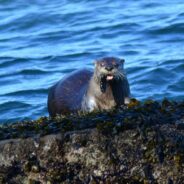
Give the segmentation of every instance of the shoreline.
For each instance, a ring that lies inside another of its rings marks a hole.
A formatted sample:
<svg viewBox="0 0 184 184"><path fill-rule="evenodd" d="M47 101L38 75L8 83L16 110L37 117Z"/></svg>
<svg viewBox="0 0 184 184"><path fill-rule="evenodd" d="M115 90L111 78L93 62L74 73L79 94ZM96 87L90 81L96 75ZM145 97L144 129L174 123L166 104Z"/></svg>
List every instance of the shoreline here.
<svg viewBox="0 0 184 184"><path fill-rule="evenodd" d="M131 99L130 105L108 111L98 112L98 111L90 113L82 114L83 113L64 115L58 116L54 118L46 117L45 116L41 117L36 120L32 120L20 121L12 123L7 123L1 124L0 129L0 141L5 139L20 138L26 138L36 136L36 135L41 136L48 135L54 133L78 130L89 128L93 128L100 127L102 122L111 122L114 126L118 125L119 126L127 126L128 123L131 126L133 126L132 121L138 122L142 117L141 121L145 121L149 118L146 116L155 116L156 123L161 124L159 123L164 123L168 119L170 124L170 121L174 121L183 117L184 117L184 112L182 111L184 108L184 101L172 101L165 99L158 101L148 100L141 102L135 99ZM120 123L119 125L115 122L119 121Z"/></svg>

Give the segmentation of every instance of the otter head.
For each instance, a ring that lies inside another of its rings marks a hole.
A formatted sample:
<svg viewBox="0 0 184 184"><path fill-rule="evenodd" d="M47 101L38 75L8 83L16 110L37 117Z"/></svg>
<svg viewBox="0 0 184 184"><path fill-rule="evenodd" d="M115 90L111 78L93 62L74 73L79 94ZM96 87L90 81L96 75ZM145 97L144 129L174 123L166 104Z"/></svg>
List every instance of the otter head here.
<svg viewBox="0 0 184 184"><path fill-rule="evenodd" d="M108 82L110 84L113 83L114 81L121 80L124 78L124 72L123 74L124 66L124 59L121 59L113 57L106 57L101 59L100 59L95 62L95 74L97 82L100 82L100 88L103 93L106 91L106 86Z"/></svg>

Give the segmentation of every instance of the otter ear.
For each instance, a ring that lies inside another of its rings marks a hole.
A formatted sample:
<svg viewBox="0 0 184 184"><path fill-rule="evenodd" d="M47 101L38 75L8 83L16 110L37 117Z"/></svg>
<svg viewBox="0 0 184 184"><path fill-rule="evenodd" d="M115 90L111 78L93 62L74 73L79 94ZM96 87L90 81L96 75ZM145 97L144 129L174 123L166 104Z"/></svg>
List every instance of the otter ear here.
<svg viewBox="0 0 184 184"><path fill-rule="evenodd" d="M97 64L97 60L96 59L93 63L95 66L96 68Z"/></svg>
<svg viewBox="0 0 184 184"><path fill-rule="evenodd" d="M125 60L124 59L120 59L120 63L124 64L125 62Z"/></svg>

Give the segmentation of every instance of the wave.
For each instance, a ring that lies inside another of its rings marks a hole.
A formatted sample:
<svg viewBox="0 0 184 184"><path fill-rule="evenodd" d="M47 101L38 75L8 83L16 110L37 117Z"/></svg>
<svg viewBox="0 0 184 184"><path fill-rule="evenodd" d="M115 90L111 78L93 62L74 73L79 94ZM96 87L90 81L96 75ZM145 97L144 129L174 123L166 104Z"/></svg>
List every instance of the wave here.
<svg viewBox="0 0 184 184"><path fill-rule="evenodd" d="M29 96L43 94L47 94L48 93L48 89L42 89L44 88L40 89L32 89L22 90L6 93L1 96L26 96L24 97Z"/></svg>
<svg viewBox="0 0 184 184"><path fill-rule="evenodd" d="M0 103L0 110L1 112L10 110L10 109L14 110L13 109L21 108L25 108L30 107L33 105L24 102L16 101L10 101L8 102Z"/></svg>
<svg viewBox="0 0 184 184"><path fill-rule="evenodd" d="M168 26L153 28L155 27L149 28L150 29L146 32L149 34L154 35L167 35L178 34L182 34L184 29L184 23L174 23L176 24L168 25Z"/></svg>
<svg viewBox="0 0 184 184"><path fill-rule="evenodd" d="M47 74L51 72L39 69L26 69L19 71L18 74L27 75L34 75Z"/></svg>
<svg viewBox="0 0 184 184"><path fill-rule="evenodd" d="M20 58L6 57L0 57L0 60L3 62L0 63L0 67L6 67L14 65L19 65L17 64L21 63L19 64L24 63L29 61L25 58Z"/></svg>

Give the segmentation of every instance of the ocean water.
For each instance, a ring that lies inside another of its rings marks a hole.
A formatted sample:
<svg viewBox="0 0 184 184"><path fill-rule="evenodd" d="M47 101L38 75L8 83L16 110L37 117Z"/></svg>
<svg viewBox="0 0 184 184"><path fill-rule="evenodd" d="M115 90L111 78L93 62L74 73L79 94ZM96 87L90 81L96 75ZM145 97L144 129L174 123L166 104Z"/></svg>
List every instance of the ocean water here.
<svg viewBox="0 0 184 184"><path fill-rule="evenodd" d="M0 104L0 123L5 122L11 122L29 119L35 119L40 116L47 115L47 96L49 87L68 73L77 69L85 67L93 68L93 61L97 58L108 56L115 56L125 58L125 66L130 84L132 96L140 100L151 99L160 100L165 97L175 100L184 100L184 0L178 0L173 1L167 0L163 0L137 1L133 0L127 1L118 0L114 1L106 0L54 0L50 1L46 0L1 0L0 3Z"/></svg>

